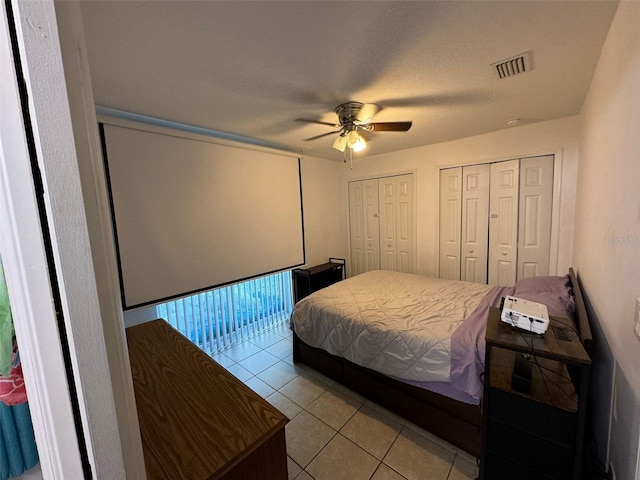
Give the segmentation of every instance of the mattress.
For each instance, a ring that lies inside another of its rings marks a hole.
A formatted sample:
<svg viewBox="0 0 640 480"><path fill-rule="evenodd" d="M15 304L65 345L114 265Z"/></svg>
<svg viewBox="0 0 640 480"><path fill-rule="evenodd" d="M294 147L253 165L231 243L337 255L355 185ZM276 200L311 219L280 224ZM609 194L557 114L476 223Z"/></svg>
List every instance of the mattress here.
<svg viewBox="0 0 640 480"><path fill-rule="evenodd" d="M291 317L291 325L299 338L309 345L347 359L356 364L413 384L439 384L443 386L455 382L454 389L460 389L460 400L476 404L482 393L481 375L484 361L484 326L488 307L499 303L502 295L513 293L510 289L468 282L446 280L390 271L371 271L345 280L318 291L297 303Z"/></svg>

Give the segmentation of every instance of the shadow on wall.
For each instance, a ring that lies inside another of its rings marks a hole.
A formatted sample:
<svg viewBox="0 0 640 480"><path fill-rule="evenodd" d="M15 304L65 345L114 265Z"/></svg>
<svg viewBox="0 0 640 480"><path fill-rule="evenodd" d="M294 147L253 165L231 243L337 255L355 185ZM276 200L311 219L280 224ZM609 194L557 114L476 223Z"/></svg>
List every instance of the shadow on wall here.
<svg viewBox="0 0 640 480"><path fill-rule="evenodd" d="M612 468L617 480L636 479L637 460L640 437L640 412L639 403L631 386L616 362L598 318L588 298L587 291L582 287L588 315L590 319L594 341L591 355L592 361L591 378L587 416L587 430L585 440L588 453L594 456L590 459L591 469L596 472L608 471Z"/></svg>
<svg viewBox="0 0 640 480"><path fill-rule="evenodd" d="M615 480L638 479L637 472L638 453L640 438L640 410L639 401L623 372L616 363L615 373L610 443L610 463L615 474Z"/></svg>

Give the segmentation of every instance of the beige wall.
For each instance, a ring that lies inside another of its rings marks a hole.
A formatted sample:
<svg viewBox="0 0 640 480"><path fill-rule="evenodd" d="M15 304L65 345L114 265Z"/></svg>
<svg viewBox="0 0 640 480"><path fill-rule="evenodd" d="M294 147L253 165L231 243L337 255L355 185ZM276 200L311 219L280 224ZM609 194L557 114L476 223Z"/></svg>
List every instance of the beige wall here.
<svg viewBox="0 0 640 480"><path fill-rule="evenodd" d="M640 342L633 334L636 298L640 297L640 103L640 9L640 2L622 1L619 6L608 36L582 112L582 135L576 204L575 241L575 263L598 323L600 355L594 380L599 387L595 392L594 401L601 417L608 409L605 392L610 390L612 370L616 369L616 410L611 433L611 458L618 479L636 478L640 410L638 406L640 395ZM608 363L608 375L601 362Z"/></svg>
<svg viewBox="0 0 640 480"><path fill-rule="evenodd" d="M438 276L439 180L439 168L449 166L498 161L553 153L562 158L561 187L557 237L559 241L557 268L559 273L565 273L572 261L574 201L577 165L577 154L579 134L579 117L567 117L562 119L521 126L479 136L411 149L395 153L355 159L351 168L349 164L342 164L343 178L343 216L348 219L346 184L348 180L410 172L416 172L417 273L432 276ZM348 249L348 230L345 236L345 243Z"/></svg>
<svg viewBox="0 0 640 480"><path fill-rule="evenodd" d="M341 174L341 164L333 161L311 157L303 157L301 163L304 219L306 263L310 266L327 262L329 257L345 258L347 250L343 240L345 224L342 217Z"/></svg>

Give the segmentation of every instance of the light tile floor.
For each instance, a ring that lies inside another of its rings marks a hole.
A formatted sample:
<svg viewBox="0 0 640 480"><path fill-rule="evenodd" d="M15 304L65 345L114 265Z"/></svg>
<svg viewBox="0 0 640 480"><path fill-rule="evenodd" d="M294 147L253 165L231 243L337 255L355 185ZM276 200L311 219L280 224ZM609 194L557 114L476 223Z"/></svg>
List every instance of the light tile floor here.
<svg viewBox="0 0 640 480"><path fill-rule="evenodd" d="M325 376L302 364L294 365L292 358L292 335L287 324L212 355L214 359L247 385L289 417L290 421L286 428L289 480L470 480L477 478L478 473L475 458L413 424L342 386Z"/></svg>

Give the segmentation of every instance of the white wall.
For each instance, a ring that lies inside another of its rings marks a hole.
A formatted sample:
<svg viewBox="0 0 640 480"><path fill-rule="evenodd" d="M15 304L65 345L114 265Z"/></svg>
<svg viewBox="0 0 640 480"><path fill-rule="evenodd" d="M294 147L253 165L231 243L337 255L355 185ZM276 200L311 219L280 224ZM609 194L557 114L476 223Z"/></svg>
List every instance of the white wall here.
<svg viewBox="0 0 640 480"><path fill-rule="evenodd" d="M341 163L313 157L304 157L301 161L305 240L306 265L311 266L327 262L329 257L345 258L347 251L347 246L344 242L346 225L343 215L343 205L344 199L342 195Z"/></svg>
<svg viewBox="0 0 640 480"><path fill-rule="evenodd" d="M521 126L483 135L403 151L395 153L354 159L352 169L348 164L343 166L343 216L348 219L346 180L357 179L416 171L417 239L417 274L438 276L439 180L439 169L448 166L487 162L547 154L555 154L562 157L562 191L560 200L558 272L564 274L570 265L572 255L574 203L579 132L579 117L567 117L561 119ZM348 237L345 236L345 245L348 250Z"/></svg>
<svg viewBox="0 0 640 480"><path fill-rule="evenodd" d="M598 386L594 399L596 410L608 412L607 395L616 361L616 418L612 425L610 457L618 479L636 479L640 409L640 342L633 334L636 297L640 297L640 127L640 29L640 2L622 1L611 26L582 113L582 138L580 142L580 159L576 202L575 245L575 263L599 326L599 361L609 363L605 370L600 364L593 379Z"/></svg>

